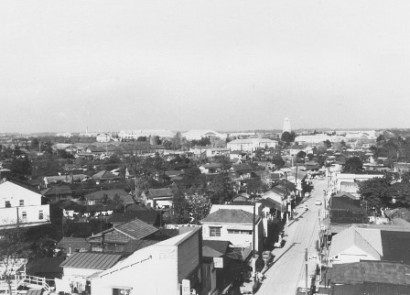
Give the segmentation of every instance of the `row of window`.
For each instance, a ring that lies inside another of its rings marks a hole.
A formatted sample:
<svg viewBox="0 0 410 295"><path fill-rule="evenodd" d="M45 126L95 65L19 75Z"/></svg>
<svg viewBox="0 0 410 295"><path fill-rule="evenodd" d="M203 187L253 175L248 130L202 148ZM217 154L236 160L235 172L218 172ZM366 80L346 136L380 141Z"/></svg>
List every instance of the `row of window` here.
<svg viewBox="0 0 410 295"><path fill-rule="evenodd" d="M221 227L209 227L209 236L212 237L220 237L221 235ZM239 234L250 235L252 234L252 230L244 230L228 229L228 234Z"/></svg>
<svg viewBox="0 0 410 295"><path fill-rule="evenodd" d="M43 220L44 218L44 214L43 210L39 210L38 220L39 218L39 220ZM22 218L23 222L25 220L27 220L27 213L26 211L22 211Z"/></svg>
<svg viewBox="0 0 410 295"><path fill-rule="evenodd" d="M11 206L11 202L9 201L5 201L5 208L10 208ZM19 206L24 206L24 200L22 199L23 200L19 200Z"/></svg>

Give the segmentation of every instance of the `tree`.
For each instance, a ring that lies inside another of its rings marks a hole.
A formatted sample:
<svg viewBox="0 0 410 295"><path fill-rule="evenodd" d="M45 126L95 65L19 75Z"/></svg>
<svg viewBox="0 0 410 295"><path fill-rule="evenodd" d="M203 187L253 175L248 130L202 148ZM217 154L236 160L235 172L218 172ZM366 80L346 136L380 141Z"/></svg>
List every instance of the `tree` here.
<svg viewBox="0 0 410 295"><path fill-rule="evenodd" d="M32 166L30 161L27 156L21 156L23 157L14 158L12 161L10 169L13 174L16 174L23 177L31 175L32 170Z"/></svg>
<svg viewBox="0 0 410 295"><path fill-rule="evenodd" d="M392 198L394 194L394 190L391 186L391 178L386 176L382 178L373 178L366 181L360 182L358 183L359 189L359 193L364 199L367 203L368 208L373 208L379 209L382 207L386 207L391 205Z"/></svg>
<svg viewBox="0 0 410 295"><path fill-rule="evenodd" d="M281 137L280 140L286 143L287 144L288 144L295 141L296 134L294 134L296 133L292 131L290 132L286 131L284 132L283 132Z"/></svg>
<svg viewBox="0 0 410 295"><path fill-rule="evenodd" d="M16 273L19 269L27 260L29 258L30 252L28 249L27 244L25 240L25 235L26 231L21 228L10 229L4 230L0 232L1 239L0 240L0 267L1 271L0 275L5 281L8 286L9 294L13 294L12 291L12 284L15 279Z"/></svg>
<svg viewBox="0 0 410 295"><path fill-rule="evenodd" d="M361 173L363 170L363 164L360 158L358 157L351 157L347 159L346 160L345 165L343 171L343 173L354 173L352 174Z"/></svg>
<svg viewBox="0 0 410 295"><path fill-rule="evenodd" d="M328 139L323 142L325 146L327 149L331 148L332 144Z"/></svg>
<svg viewBox="0 0 410 295"><path fill-rule="evenodd" d="M306 152L302 151L299 151L296 155L296 162L298 162L298 160L303 159L306 157Z"/></svg>
<svg viewBox="0 0 410 295"><path fill-rule="evenodd" d="M276 169L278 169L282 168L285 164L285 162L280 155L275 155L272 160L272 162L275 166Z"/></svg>

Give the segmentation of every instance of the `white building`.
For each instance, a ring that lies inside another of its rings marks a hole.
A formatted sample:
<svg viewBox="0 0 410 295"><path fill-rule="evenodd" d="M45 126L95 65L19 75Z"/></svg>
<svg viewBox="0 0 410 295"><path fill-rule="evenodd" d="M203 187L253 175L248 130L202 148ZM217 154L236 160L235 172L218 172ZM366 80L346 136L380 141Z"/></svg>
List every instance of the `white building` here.
<svg viewBox="0 0 410 295"><path fill-rule="evenodd" d="M158 295L175 295L188 294L195 285L200 283L201 279L201 244L200 227L187 228L188 231L179 235L169 239L139 250L111 267L99 273L92 275L89 279L91 282L91 295L118 295L122 294L133 295L141 294Z"/></svg>
<svg viewBox="0 0 410 295"><path fill-rule="evenodd" d="M211 130L192 130L182 133L182 136L188 140L199 140L202 138L207 138L205 137L214 138L225 139L227 136L227 134L218 133L218 132Z"/></svg>
<svg viewBox="0 0 410 295"><path fill-rule="evenodd" d="M99 133L96 137L96 141L99 142L106 143L111 141L111 136L107 133Z"/></svg>
<svg viewBox="0 0 410 295"><path fill-rule="evenodd" d="M9 181L6 181L0 184L0 228L12 228L18 226L33 226L50 223L49 205L42 205L42 195L36 192Z"/></svg>
<svg viewBox="0 0 410 295"><path fill-rule="evenodd" d="M227 148L232 151L249 151L251 152L257 150L255 149L271 148L275 148L278 144L278 142L274 140L262 138L249 138L245 139L238 139L231 141L227 143Z"/></svg>
<svg viewBox="0 0 410 295"><path fill-rule="evenodd" d="M285 118L283 124L283 132L282 130L283 134L285 132L289 132L290 134L291 130L291 125L290 120L289 118Z"/></svg>
<svg viewBox="0 0 410 295"><path fill-rule="evenodd" d="M253 223L255 223L255 250L261 250L263 234L263 227L261 215L262 215L261 207L261 203L255 203L255 217L253 214L253 205L213 205L208 216L201 221L203 231L202 234L204 240L212 240L229 241L235 247L244 249L245 257L249 254L253 248Z"/></svg>

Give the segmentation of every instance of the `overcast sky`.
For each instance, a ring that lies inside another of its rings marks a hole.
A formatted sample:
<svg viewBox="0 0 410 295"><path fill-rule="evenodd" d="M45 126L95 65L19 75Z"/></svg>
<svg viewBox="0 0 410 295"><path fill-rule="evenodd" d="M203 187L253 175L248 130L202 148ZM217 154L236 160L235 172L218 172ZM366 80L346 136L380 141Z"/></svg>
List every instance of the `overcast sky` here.
<svg viewBox="0 0 410 295"><path fill-rule="evenodd" d="M0 4L0 132L84 131L87 125L90 131L114 131L134 129L163 129L178 130L201 129L228 130L281 129L284 117L289 117L293 128L373 128L410 127L410 1L310 0L162 0L29 1L2 0Z"/></svg>

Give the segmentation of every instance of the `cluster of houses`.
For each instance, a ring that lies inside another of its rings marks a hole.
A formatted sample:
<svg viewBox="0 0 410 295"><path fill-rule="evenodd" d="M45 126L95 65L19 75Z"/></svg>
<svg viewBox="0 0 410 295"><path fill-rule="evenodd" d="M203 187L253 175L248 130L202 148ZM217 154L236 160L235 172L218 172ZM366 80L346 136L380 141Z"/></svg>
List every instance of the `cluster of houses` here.
<svg viewBox="0 0 410 295"><path fill-rule="evenodd" d="M172 205L172 191L167 189L149 189L142 197L150 206L142 207L135 203L134 196L120 189L115 189L90 193L85 196L86 207L91 208L102 216L90 216L78 206L66 207L63 212L65 220L77 220L103 217L109 227L103 231L94 233L85 238L65 236L56 244L53 257L47 257L26 265L15 271L20 279L12 286L16 292L23 285L28 289L51 293L78 294L136 294L141 292L145 294L191 294L198 291L213 295L230 286L241 271L249 271L250 259L253 253L261 253L269 239L271 220L286 221L286 214L291 208L290 190L287 198L287 188L280 185L252 200L248 194L241 194L230 204L212 205L210 212L198 225L190 224L183 225L171 224L164 225L162 219L163 211L153 209ZM33 226L51 223L48 195L52 186L45 191L45 195L32 189L11 181L5 181L0 184L1 208L1 216L10 217L2 222L2 228ZM108 200L116 199L124 204L127 209L122 213L109 206ZM37 278L36 282L21 279L23 277ZM158 284L152 284L153 278L158 278ZM97 205L101 205L101 211L96 210ZM105 206L101 203L102 199L106 202Z"/></svg>
<svg viewBox="0 0 410 295"><path fill-rule="evenodd" d="M373 174L344 174L337 172L333 172L328 175L329 190L324 193L324 204L326 211L321 217L319 241L320 254L317 267L321 270L316 281L316 286L319 294L408 294L410 290L410 281L407 275L410 269L410 222L400 218L388 218L383 214L379 217L369 216L366 206L358 193L358 183L376 177L383 177L383 175Z"/></svg>

